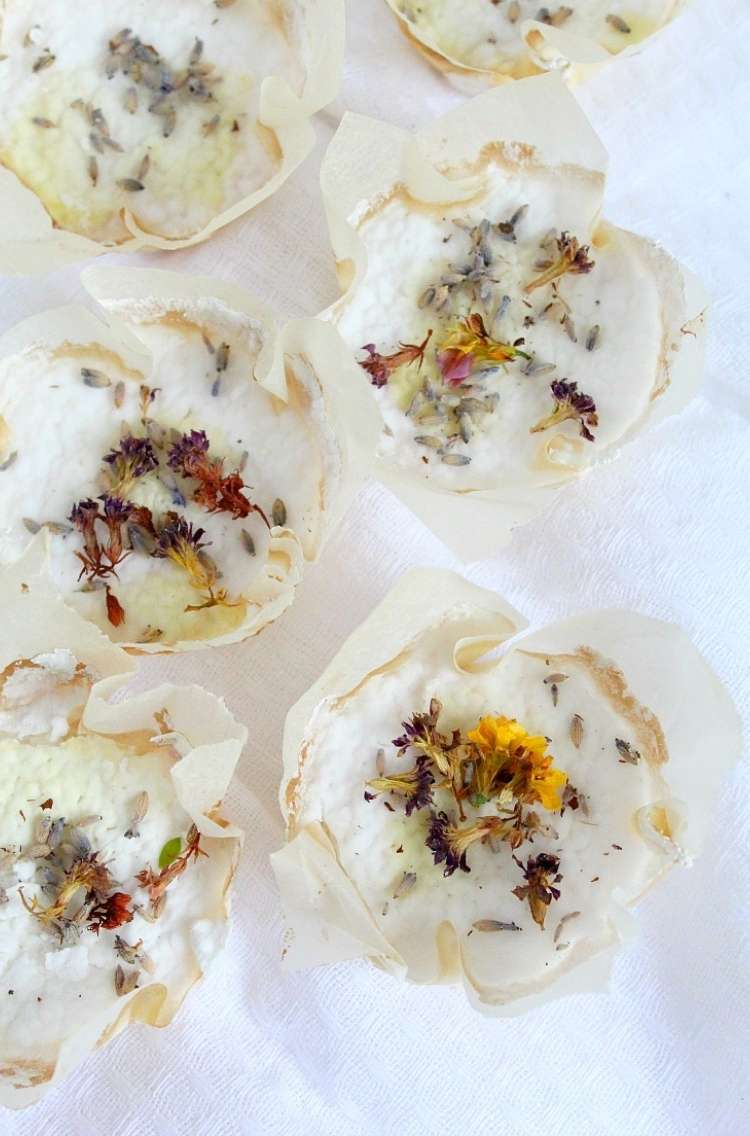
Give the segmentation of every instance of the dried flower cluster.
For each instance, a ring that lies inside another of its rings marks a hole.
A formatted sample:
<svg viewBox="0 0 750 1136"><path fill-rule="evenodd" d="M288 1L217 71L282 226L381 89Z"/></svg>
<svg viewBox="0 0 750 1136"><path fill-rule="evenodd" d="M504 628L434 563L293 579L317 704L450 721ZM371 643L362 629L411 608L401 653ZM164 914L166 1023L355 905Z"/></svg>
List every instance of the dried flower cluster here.
<svg viewBox="0 0 750 1136"><path fill-rule="evenodd" d="M197 482L192 499L209 512L227 512L235 519L245 518L252 512L257 512L270 528L268 519L262 509L247 498L242 491L245 487L238 471L225 476L223 459L211 459L208 454L209 442L205 432L193 430L186 434L170 448L168 459L168 464L170 468Z"/></svg>
<svg viewBox="0 0 750 1136"><path fill-rule="evenodd" d="M549 232L540 242L541 257L533 265L541 272L526 283L514 300L512 285L503 282L507 261L501 250L518 242L518 231L529 211L524 204L506 221L493 224L486 219L473 226L454 221L453 225L468 236L469 251L466 263L450 264L446 272L420 295L419 307L434 313L434 323L420 343L402 343L389 355L370 343L363 348L368 356L359 363L379 390L398 379L397 400L414 424L414 442L425 450L424 462L432 458L452 466L468 466L472 459L467 446L497 408L500 400L496 391L486 391L485 380L500 369L521 362L520 374L533 380L555 371L557 365L538 360L523 336L510 342L498 333L512 305L523 313L523 328L532 328L538 320L556 318L570 341L578 342L571 306L559 290L564 277L589 273L594 267L588 248L567 232ZM529 428L533 434L572 418L578 421L582 438L595 440L591 428L598 423L594 399L577 389L577 382L561 378L552 383L555 412ZM539 312L535 312L528 295L549 286L548 298ZM589 352L597 346L601 330L598 324L587 332L584 345Z"/></svg>
<svg viewBox="0 0 750 1136"><path fill-rule="evenodd" d="M82 565L79 578L85 577L89 587L104 587L108 621L115 627L121 626L127 615L113 589L120 565L134 553L170 561L185 572L192 587L201 593L200 602L185 609L195 611L217 605L232 606L241 601L232 600L225 589L216 586L220 573L205 551L204 529L196 529L174 508L157 517L151 510L128 499L146 477L155 476L170 490L174 506L184 508L188 499L209 513L225 512L233 519L243 519L256 512L270 528L266 513L247 496L245 484L238 469L225 472L223 459L211 456L206 431L192 430L182 435L162 429L148 414L157 392L143 386L141 394L141 437L129 432L103 459L103 476L107 489L98 500L83 499L73 507L69 519L82 540L83 548L75 553ZM286 508L279 499L274 505L274 521L282 509L286 518ZM224 369L228 361L228 347L224 354Z"/></svg>
<svg viewBox="0 0 750 1136"><path fill-rule="evenodd" d="M200 846L200 835L195 825L190 826L184 841L179 836L166 845L159 860L160 872L147 867L137 873L129 893L121 890L101 852L93 848L83 829L100 817L87 817L74 826L63 817L53 818L50 812L54 802L50 799L41 806L42 814L34 824L32 845L24 849L0 849L0 903L9 902L5 888L13 882L12 865L18 860L32 860L36 866L38 894L29 900L22 886L17 889L23 906L44 930L56 936L61 946L73 945L86 933L116 932L139 915L151 922L157 921L164 909L167 890L187 869L192 861L207 854ZM153 973L153 964L143 949L143 939L131 945L117 933L112 946L119 961L114 974L115 991L121 997L136 988L141 969ZM136 798L133 817L124 836L129 839L138 838L137 825L145 818L149 805L148 793L142 792ZM139 888L146 891L146 905L141 905L134 899ZM121 962L134 969L125 972Z"/></svg>
<svg viewBox="0 0 750 1136"><path fill-rule="evenodd" d="M406 816L426 808L430 815L426 844L447 877L457 870L469 873L468 852L472 844L489 841L508 845L513 851L548 829L533 805L552 813L561 811L568 777L555 767L546 736L531 735L513 718L485 716L467 733L455 729L445 734L438 726L442 705L433 697L426 712L413 714L403 725L404 732L392 742L401 758L411 751L417 754L414 767L406 771L386 774L383 770L366 784L364 799L371 801L384 792L403 799ZM539 886L527 877L528 890L519 898L528 898L534 919L543 927L539 904L547 906ZM455 820L446 810L436 808L435 794L442 790L451 793L459 816ZM467 824L465 804L478 811L493 802L497 812L479 815ZM541 853L536 861L547 863Z"/></svg>
<svg viewBox="0 0 750 1136"><path fill-rule="evenodd" d="M214 65L203 59L204 44L197 37L184 67L176 69L170 66L153 45L145 43L129 28L124 28L109 40L104 65L105 78L112 80L120 73L127 83L123 97L123 107L130 116L143 111L158 120L163 138L169 138L177 128L179 107L193 104L211 109L216 100L216 90L221 81ZM93 186L98 186L100 179L100 161L108 154L123 153L124 147L113 137L103 110L78 97L71 106L84 116L89 131L88 140L90 151L86 158L88 176ZM151 165L151 157L147 150L134 168L132 176L119 178L116 185L127 195L143 192ZM203 133L213 133L221 123L221 115L215 114L203 122ZM49 128L56 124L42 120L35 124ZM54 61L54 56L47 56L42 64L46 67ZM231 131L240 128L233 118L228 124Z"/></svg>
<svg viewBox="0 0 750 1136"><path fill-rule="evenodd" d="M589 395L579 392L576 383L559 380L551 382L550 387L555 405L553 411L547 416L530 428L532 433L543 431L566 420L576 420L579 424L579 431L582 437L589 441L594 441L594 436L590 428L598 426L598 417L595 403Z"/></svg>
<svg viewBox="0 0 750 1136"><path fill-rule="evenodd" d="M559 255L549 267L525 286L525 292L529 293L539 288L552 283L567 274L587 274L594 268L594 263L589 257L589 247L580 245L577 239L567 232L562 232L556 242Z"/></svg>
<svg viewBox="0 0 750 1136"><path fill-rule="evenodd" d="M41 894L50 901L45 905L36 898L28 900L21 887L19 891L24 906L45 928L58 934L62 943L74 942L82 930L98 931L115 929L132 920L133 916L131 896L119 890L107 865L101 860L101 854L93 849L82 828L68 824L64 818L53 819L50 815L42 815L35 825L34 842L25 855L36 862L41 881Z"/></svg>
<svg viewBox="0 0 750 1136"><path fill-rule="evenodd" d="M467 318L460 320L457 326L450 330L443 340L438 355L438 362L444 381L450 386L457 386L464 382L476 369L480 370L484 367L510 362L520 356L528 360L530 356L520 349L523 338L511 345L492 339L486 329L483 318L480 313L472 313Z"/></svg>
<svg viewBox="0 0 750 1136"><path fill-rule="evenodd" d="M535 857L529 857L525 865L514 856L514 860L522 870L525 883L514 888L513 892L520 900L528 902L534 921L542 928L544 927L547 910L553 900L559 900L561 892L556 885L562 878L559 872L560 859L555 854L541 853Z"/></svg>
<svg viewBox="0 0 750 1136"><path fill-rule="evenodd" d="M369 357L359 365L369 374L373 386L380 388L386 385L391 375L402 366L409 366L415 363L421 368L426 350L432 336L431 329L420 345L406 344L400 344L397 351L389 355L383 355L377 352L374 344L365 345L362 349L367 352Z"/></svg>
<svg viewBox="0 0 750 1136"><path fill-rule="evenodd" d="M186 838L184 851L170 860L168 864L158 873L149 868L142 870L136 877L138 884L147 890L149 901L153 909L157 910L163 903L167 890L174 881L184 873L191 861L207 854L200 847L200 835L196 826L192 825L188 831Z"/></svg>

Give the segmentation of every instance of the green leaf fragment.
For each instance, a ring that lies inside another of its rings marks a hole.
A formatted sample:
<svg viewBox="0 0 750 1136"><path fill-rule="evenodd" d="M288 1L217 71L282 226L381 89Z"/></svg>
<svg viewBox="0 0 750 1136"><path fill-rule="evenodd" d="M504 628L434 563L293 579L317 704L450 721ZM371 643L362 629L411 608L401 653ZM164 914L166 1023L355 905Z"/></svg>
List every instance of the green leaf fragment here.
<svg viewBox="0 0 750 1136"><path fill-rule="evenodd" d="M161 870L168 868L181 854L183 842L181 837L178 836L166 842L160 853L158 863Z"/></svg>

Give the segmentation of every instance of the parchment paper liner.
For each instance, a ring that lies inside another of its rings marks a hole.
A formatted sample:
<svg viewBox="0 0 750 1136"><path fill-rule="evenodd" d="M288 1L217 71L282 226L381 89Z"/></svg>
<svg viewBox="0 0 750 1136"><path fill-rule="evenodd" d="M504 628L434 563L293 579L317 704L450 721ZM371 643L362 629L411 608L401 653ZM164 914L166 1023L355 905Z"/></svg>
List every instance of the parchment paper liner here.
<svg viewBox="0 0 750 1136"><path fill-rule="evenodd" d="M0 338L0 357L14 354L37 342L54 347L63 343L100 343L121 356L128 367L148 374L151 364L150 354L123 320L107 309L107 303L123 299L138 300L198 301L213 299L261 324L267 337L255 367L255 377L264 388L280 399L287 399L286 366L297 358L309 364L319 383L324 403L326 426L331 431L331 454L325 455L321 535L313 559L319 554L326 538L339 519L356 488L364 455L374 446L378 428L370 412L369 392L362 385L348 382L346 368L350 358L334 327L315 319L299 319L280 326L271 310L236 285L207 278L151 269L93 268L84 271L81 279L91 296L101 305L95 313L81 306L69 306L30 316ZM170 653L235 643L259 632L290 606L302 574L303 554L299 539L290 528L273 528L265 584L269 598L262 608L249 607L243 624L225 634L209 639L183 640L171 645L156 643L123 644L127 649L141 654ZM354 423L354 431L345 428L344 421Z"/></svg>
<svg viewBox="0 0 750 1136"><path fill-rule="evenodd" d="M65 604L51 586L45 573L43 540L36 538L20 562L0 570L0 621L4 630L0 644L0 671L14 660L65 647L102 678L91 689L82 717L82 729L87 733L113 736L146 730L155 735L159 732L153 714L165 708L174 727L192 746L173 766L170 772L176 798L207 840L226 840L230 846L229 869L221 894L217 895L213 918L226 924L229 917L229 891L243 839L242 831L224 819L219 810L248 734L245 727L236 722L222 701L198 686L180 687L168 683L113 704L110 700L127 683L136 668L135 660ZM3 1065L13 1065L13 1056L0 1049L0 1104L13 1108L27 1107L60 1081L96 1047L107 1042L133 1021L164 1027L170 1023L193 984L203 975L200 962L194 953L191 968L175 975L168 985L142 977L143 986L96 1017L85 1029L76 1029L63 1041L54 1067L42 1061L38 1070L40 1083L31 1088L14 1089L3 1073Z"/></svg>
<svg viewBox="0 0 750 1136"><path fill-rule="evenodd" d="M202 242L276 192L313 149L315 138L311 117L335 98L340 86L344 46L344 0L296 0L304 17L307 74L301 96L297 96L284 78L269 75L261 82L258 121L274 132L281 154L281 163L265 184L218 214L199 231L185 238L171 239L141 229L129 210L123 210L123 222L133 235L122 243L101 243L55 226L40 199L20 181L14 172L0 164L0 273L7 275L31 275L47 273L74 262L98 256L110 251L170 250L186 248Z"/></svg>
<svg viewBox="0 0 750 1136"><path fill-rule="evenodd" d="M403 34L433 67L442 72L451 84L464 93L473 94L489 86L494 86L553 70L561 73L571 85L589 79L609 63L638 53L685 9L690 0L673 0L672 12L663 23L637 42L631 42L616 53L611 52L594 39L534 20L523 20L518 24L520 38L525 44L527 55L519 43L519 55L510 72L473 67L450 56L429 36L413 26L398 9L397 0L384 0L393 12Z"/></svg>
<svg viewBox="0 0 750 1136"><path fill-rule="evenodd" d="M402 957L382 934L366 905L339 862L323 824L298 825L296 815L301 772L304 779L304 738L313 714L324 700L343 697L374 672L398 668L399 661L423 633L448 624L455 637L454 664L458 672L492 668L498 660L486 652L514 648L560 655L587 644L624 673L630 694L656 714L666 737L670 760L660 770L675 797L669 799L670 816L679 827L681 847L690 855L699 851L709 828L721 778L741 755L740 721L728 695L684 633L672 624L617 610L585 613L517 638L527 622L495 594L475 586L449 571L416 569L405 575L362 625L350 636L323 675L289 712L285 728L280 805L287 823L288 844L271 857L286 915L284 964L293 969L363 957L394 976L410 980ZM455 931L443 924L439 934L449 946L440 982L462 982L471 1003L485 1015L512 1016L566 994L603 990L606 986L614 953L634 929L629 907L639 897L613 896L610 912L611 941L539 990L510 1002L497 1002L492 990L476 987L466 970Z"/></svg>
<svg viewBox="0 0 750 1136"><path fill-rule="evenodd" d="M597 184L603 202L608 155L579 106L558 75L545 75L485 92L456 108L413 135L393 126L361 115L346 114L327 151L320 174L329 230L343 296L322 314L334 323L366 275L367 248L354 227L365 208L383 200L397 186L419 201L434 204L468 202L482 192L484 178L477 162L485 148L504 145L507 160L575 171L590 184ZM595 453L586 467L564 466L561 457L545 471L520 470L516 481L498 489L455 491L431 487L369 452L369 471L403 500L421 520L465 560L488 556L509 539L511 528L526 521L546 507L566 483L615 456L623 444L636 436L647 422L652 424L682 409L692 399L702 379L707 296L697 279L652 241L617 229L639 252L658 282L662 305L665 352L647 413L627 430L616 443ZM350 385L367 383L367 378L350 351L348 371ZM370 392L370 413L381 426L380 410ZM604 232L607 225L596 213L593 229Z"/></svg>

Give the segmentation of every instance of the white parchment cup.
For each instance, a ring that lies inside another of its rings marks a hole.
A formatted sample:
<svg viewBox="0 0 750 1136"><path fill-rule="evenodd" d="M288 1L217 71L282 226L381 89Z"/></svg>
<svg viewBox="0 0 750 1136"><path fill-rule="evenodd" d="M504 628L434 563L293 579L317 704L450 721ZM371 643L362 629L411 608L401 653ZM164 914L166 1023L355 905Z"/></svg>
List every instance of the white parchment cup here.
<svg viewBox="0 0 750 1136"><path fill-rule="evenodd" d="M603 68L621 58L626 58L638 53L686 7L690 0L674 0L665 20L648 35L613 54L596 40L537 20L524 20L519 23L519 51L514 63L504 70L476 68L461 62L444 51L430 35L415 27L403 14L399 0L385 0L394 14L403 33L419 52L459 90L467 94L474 94L489 86L496 86L552 70L562 74L570 85L574 85L590 78Z"/></svg>
<svg viewBox="0 0 750 1136"><path fill-rule="evenodd" d="M492 670L510 647L559 657L589 646L600 662L624 675L625 694L659 721L669 759L658 766L669 797L648 807L666 808L680 843L660 842L657 833L646 833L664 867L698 854L712 822L721 780L741 755L741 725L731 699L686 635L675 625L625 611L609 610L581 614L528 634L524 618L495 594L473 585L451 571L414 570L405 575L362 625L350 636L323 675L287 714L283 751L284 772L279 803L287 825L287 844L271 857L285 913L284 965L296 969L364 957L397 978L411 980L404 959L386 937L336 854L336 834L326 830L325 818L298 820L299 802L304 791L305 748L315 711L349 695L374 673L396 671L410 650L424 636L446 627L454 643L453 664L457 671ZM485 1015L512 1016L564 995L605 989L614 955L636 927L630 910L640 895L616 894L607 913L608 935L589 950L577 950L576 963L551 983L540 982L517 998L502 992L502 974L496 987L474 982L462 951L436 951L440 967L445 956L449 967L435 981L462 983L472 1004ZM444 922L439 929L445 946Z"/></svg>
<svg viewBox="0 0 750 1136"><path fill-rule="evenodd" d="M656 283L660 297L663 351L657 367L647 411L613 444L597 451L593 457L561 454L541 470L519 470L512 483L492 489L456 490L430 488L425 481L370 452L369 472L399 496L448 545L466 561L491 555L509 539L511 530L545 508L566 484L616 455L622 445L637 435L643 428L681 410L695 395L703 376L705 318L709 299L697 279L654 242L610 225L601 219L608 154L559 75L551 74L500 87L474 97L414 134L362 115L346 114L326 153L321 170L321 182L330 236L343 295L321 315L335 324L363 281L367 267L367 249L357 230L358 219L399 187L418 202L453 205L480 197L484 186L481 157L486 148L502 148L504 161L525 168L574 170L599 201L593 221L593 234L613 233L627 244ZM347 371L351 386L368 382L351 351ZM380 413L370 390L370 414L380 426ZM351 428L362 426L349 418Z"/></svg>
<svg viewBox="0 0 750 1136"><path fill-rule="evenodd" d="M233 284L209 278L151 269L95 267L85 270L82 282L98 306L95 312L80 306L64 307L29 317L0 338L0 357L10 356L38 344L53 348L64 343L99 344L121 356L126 365L142 373L146 382L153 363L148 351L116 311L107 309L119 301L155 300L170 304L216 300L231 311L247 316L261 327L264 341L252 378L277 398L287 399L287 368L298 362L308 367L322 397L323 413L319 431L323 452L322 523L315 547L303 551L300 539L291 528L274 526L257 607L249 604L244 622L226 634L210 639L186 640L169 645L154 643L125 644L128 650L146 654L179 652L238 642L259 632L291 605L306 560L315 560L366 471L366 456L375 444L377 426L369 412L369 393L362 384L350 384L347 369L349 356L337 332L330 324L310 318L281 323L270 309Z"/></svg>
<svg viewBox="0 0 750 1136"><path fill-rule="evenodd" d="M222 817L220 808L247 737L247 730L233 718L223 701L197 686L181 687L166 683L148 692L123 698L120 692L135 672L135 660L64 603L51 587L46 574L43 542L37 538L21 560L0 570L0 620L4 629L0 646L0 672L14 662L64 647L97 678L83 709L80 730L87 735L125 736L160 733L154 715L165 710L180 744L169 773L174 794L204 838L204 846L227 865L223 884L213 899L210 918L216 929L215 943L224 942L228 926L231 887L244 833ZM52 1062L46 1052L37 1070L28 1068L28 1053L22 1063L24 1087L13 1087L19 1081L13 1056L0 1040L0 1105L23 1109L37 1100L70 1073L95 1048L106 1043L133 1021L162 1027L171 1021L190 989L201 976L207 961L192 949L180 953L180 961L167 981L152 982L144 973L139 989L81 1023L73 1018Z"/></svg>
<svg viewBox="0 0 750 1136"><path fill-rule="evenodd" d="M265 184L218 214L200 230L184 238L174 239L142 230L129 210L123 210L123 221L132 236L118 244L105 244L56 227L39 198L9 169L0 165L0 273L19 276L45 274L71 263L99 256L110 251L127 252L182 249L201 243L275 193L312 150L316 138L311 117L336 97L340 87L344 47L344 0L294 0L303 44L302 56L306 77L302 91L297 96L286 80L276 76L266 76L261 83L258 122L273 132L281 154L280 162ZM0 28L3 22L0 4Z"/></svg>

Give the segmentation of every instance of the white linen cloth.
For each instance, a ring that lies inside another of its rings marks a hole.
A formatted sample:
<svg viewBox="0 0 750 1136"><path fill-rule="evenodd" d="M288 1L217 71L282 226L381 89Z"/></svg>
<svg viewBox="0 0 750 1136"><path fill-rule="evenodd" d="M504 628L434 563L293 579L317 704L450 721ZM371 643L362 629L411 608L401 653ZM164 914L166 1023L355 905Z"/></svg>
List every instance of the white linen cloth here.
<svg viewBox="0 0 750 1136"><path fill-rule="evenodd" d="M251 735L227 806L248 835L235 890L233 927L226 952L166 1031L134 1026L26 1114L0 1113L1 1136L297 1136L429 1136L457 1131L527 1136L720 1136L750 1132L750 854L750 773L745 762L725 786L713 837L693 870L675 870L637 909L641 935L618 955L609 995L577 996L515 1020L486 1020L472 1013L458 990L401 985L362 963L286 976L279 966L281 917L267 856L283 839L276 801L284 714L398 576L412 565L461 566L386 490L366 486L317 565L308 571L294 607L257 640L192 657L143 661L139 684L197 680L225 699ZM617 461L567 489L556 505L523 529L495 559L463 566L472 581L496 588L537 626L585 607L623 606L681 623L731 690L746 721L750 715L750 518L747 511L750 482L750 7L747 0L700 0L638 56L611 67L576 93L612 155L605 214L616 223L656 238L701 276L713 295L706 385L696 403L630 445ZM182 253L140 256L141 263L224 276L239 283L291 316L316 313L337 295L317 182L321 154L344 107L413 127L461 99L402 39L383 0L350 0L347 66L342 97L319 121L319 148L278 194L205 245ZM38 310L83 297L75 269L40 280L0 280L0 331Z"/></svg>

